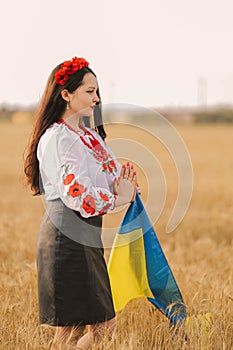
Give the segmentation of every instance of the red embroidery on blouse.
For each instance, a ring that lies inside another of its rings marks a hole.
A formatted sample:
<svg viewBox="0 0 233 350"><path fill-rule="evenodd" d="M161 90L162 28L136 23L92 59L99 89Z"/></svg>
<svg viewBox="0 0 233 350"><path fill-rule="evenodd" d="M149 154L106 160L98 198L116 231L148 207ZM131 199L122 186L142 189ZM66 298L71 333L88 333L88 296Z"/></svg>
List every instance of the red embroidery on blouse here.
<svg viewBox="0 0 233 350"><path fill-rule="evenodd" d="M105 201L108 202L109 200L108 196L105 194L101 192L99 193L101 198Z"/></svg>
<svg viewBox="0 0 233 350"><path fill-rule="evenodd" d="M111 203L107 203L104 207L103 209L98 212L98 215L102 215L106 214L108 210L111 206Z"/></svg>
<svg viewBox="0 0 233 350"><path fill-rule="evenodd" d="M94 198L90 195L87 195L83 200L82 206L84 210L88 213L92 215L95 213L96 206Z"/></svg>
<svg viewBox="0 0 233 350"><path fill-rule="evenodd" d="M66 175L66 176L63 181L64 185L67 185L71 183L75 177L75 175L73 174L70 174Z"/></svg>
<svg viewBox="0 0 233 350"><path fill-rule="evenodd" d="M87 129L85 127L81 127L81 128L85 133L85 135L89 135L90 137L89 139L90 143L86 141L82 135L78 131L74 129L67 123L62 119L60 119L59 122L64 124L71 130L78 134L79 134L80 138L83 143L92 153L94 157L98 162L102 163L102 171L111 174L115 175L115 172L117 169L116 165L114 161L101 144L98 139L96 139L94 135Z"/></svg>
<svg viewBox="0 0 233 350"><path fill-rule="evenodd" d="M70 195L74 198L79 196L83 196L81 195L86 191L86 187L80 184L77 183L73 184L73 185L69 187L68 195Z"/></svg>

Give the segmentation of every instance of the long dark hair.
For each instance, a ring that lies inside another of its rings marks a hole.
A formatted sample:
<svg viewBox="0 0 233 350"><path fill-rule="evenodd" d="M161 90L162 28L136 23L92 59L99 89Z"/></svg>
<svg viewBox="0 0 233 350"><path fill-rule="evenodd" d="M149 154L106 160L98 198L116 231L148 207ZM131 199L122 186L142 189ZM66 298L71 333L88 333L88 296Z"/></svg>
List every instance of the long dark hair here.
<svg viewBox="0 0 233 350"><path fill-rule="evenodd" d="M49 126L60 119L65 111L67 102L62 98L61 93L62 89L67 89L71 94L83 83L84 74L91 73L96 77L95 73L88 67L83 67L82 69L71 75L64 85L60 85L55 82L55 72L61 67L62 63L61 63L52 71L49 77L37 112L35 124L25 153L24 171L26 176L26 181L28 185L30 185L32 191L35 196L41 194L40 185L39 162L37 158L37 149L40 138L45 132ZM98 88L97 93L100 101L94 112L94 120L95 128L103 140L107 137L103 126L101 108L101 103L100 94Z"/></svg>

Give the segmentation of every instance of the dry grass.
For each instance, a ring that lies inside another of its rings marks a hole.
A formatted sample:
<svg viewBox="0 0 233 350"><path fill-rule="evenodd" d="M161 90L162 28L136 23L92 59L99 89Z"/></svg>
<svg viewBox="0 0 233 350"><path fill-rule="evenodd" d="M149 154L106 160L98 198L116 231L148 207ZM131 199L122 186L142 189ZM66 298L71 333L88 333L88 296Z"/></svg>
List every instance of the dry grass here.
<svg viewBox="0 0 233 350"><path fill-rule="evenodd" d="M118 327L117 336L112 344L103 343L98 349L122 350L151 349L218 349L230 350L233 344L232 295L232 264L233 188L232 184L233 162L232 156L233 142L233 128L228 126L179 126L178 128L188 147L193 163L195 179L194 190L191 205L183 221L170 236L163 233L174 202L177 189L177 178L174 166L161 145L147 140L164 168L168 184L168 196L164 210L156 224L156 229L160 240L183 295L191 321L187 331L190 340L186 343L180 334L173 338L168 328L168 321L145 300L133 300L118 316ZM38 321L37 288L35 258L35 248L37 232L43 211L43 205L40 198L33 198L27 189L22 186L22 153L27 141L31 125L22 125L2 124L0 141L1 157L0 186L1 195L0 200L0 274L1 278L0 291L1 303L0 350L48 349L48 344L53 339L54 329L46 326L39 326ZM139 172L139 177L143 193L142 199L147 199L146 176ZM109 136L120 134L124 137L124 130L120 128L109 131ZM210 323L197 315L211 313ZM105 225L109 225L111 220L119 220L120 215L106 219ZM145 142L144 136L137 133L137 140Z"/></svg>

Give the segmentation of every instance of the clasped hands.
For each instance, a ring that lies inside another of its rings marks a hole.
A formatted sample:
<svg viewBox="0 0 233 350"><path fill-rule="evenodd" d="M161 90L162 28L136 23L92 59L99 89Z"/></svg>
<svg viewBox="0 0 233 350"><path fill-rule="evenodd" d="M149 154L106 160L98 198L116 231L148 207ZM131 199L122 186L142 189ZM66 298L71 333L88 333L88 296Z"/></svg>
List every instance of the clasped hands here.
<svg viewBox="0 0 233 350"><path fill-rule="evenodd" d="M114 194L116 194L117 195L115 205L117 207L134 201L136 196L137 181L137 177L136 172L133 165L128 162L128 163L123 165L121 170L120 177L114 181Z"/></svg>

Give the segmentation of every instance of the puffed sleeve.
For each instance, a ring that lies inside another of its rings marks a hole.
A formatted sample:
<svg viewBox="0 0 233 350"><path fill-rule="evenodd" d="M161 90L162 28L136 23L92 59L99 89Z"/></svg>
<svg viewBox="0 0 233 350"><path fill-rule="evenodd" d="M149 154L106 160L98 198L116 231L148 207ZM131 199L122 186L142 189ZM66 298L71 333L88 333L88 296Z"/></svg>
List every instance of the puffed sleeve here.
<svg viewBox="0 0 233 350"><path fill-rule="evenodd" d="M57 169L55 178L53 177L55 183L53 184L59 196L66 206L76 211L79 211L82 216L87 218L93 216L102 215L114 209L116 196L107 189L103 187L96 187L91 180L97 174L90 174L91 165L87 161L87 156L85 147L76 134L72 141L69 137L62 135L57 138L56 147ZM95 161L93 156L93 162Z"/></svg>

